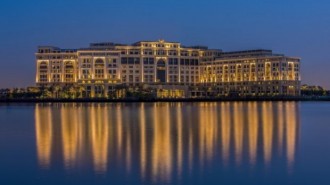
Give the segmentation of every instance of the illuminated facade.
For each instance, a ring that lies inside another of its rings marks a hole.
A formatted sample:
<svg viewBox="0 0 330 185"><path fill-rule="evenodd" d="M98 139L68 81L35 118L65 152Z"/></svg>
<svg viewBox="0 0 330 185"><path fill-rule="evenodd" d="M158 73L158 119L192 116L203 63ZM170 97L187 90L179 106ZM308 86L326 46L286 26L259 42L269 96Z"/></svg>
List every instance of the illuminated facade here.
<svg viewBox="0 0 330 185"><path fill-rule="evenodd" d="M36 82L38 86L71 85L82 86L87 97L106 97L115 90L117 86L152 88L156 89L157 97L196 97L210 95L220 95L227 96L232 94L243 95L299 95L300 79L299 59L276 55L267 50L259 50L239 52L223 52L217 49L209 49L203 46L195 46L187 47L175 42L167 42L160 40L155 42L145 41L138 42L131 45L126 45L111 43L92 43L89 48L75 49L63 49L46 46L39 47L36 56Z"/></svg>
<svg viewBox="0 0 330 185"><path fill-rule="evenodd" d="M201 82L215 86L218 92L218 94L223 95L235 94L240 96L243 95L261 96L280 95L300 95L300 58L286 57L287 56L273 54L271 50L249 50L251 51L231 52L223 53L221 57L213 61L208 61L201 65Z"/></svg>

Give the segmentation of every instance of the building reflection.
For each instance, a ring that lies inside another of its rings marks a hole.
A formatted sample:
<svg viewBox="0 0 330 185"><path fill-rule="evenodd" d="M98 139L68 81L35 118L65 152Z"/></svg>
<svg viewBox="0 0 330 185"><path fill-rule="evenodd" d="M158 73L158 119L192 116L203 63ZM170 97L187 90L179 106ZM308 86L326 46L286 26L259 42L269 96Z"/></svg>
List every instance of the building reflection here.
<svg viewBox="0 0 330 185"><path fill-rule="evenodd" d="M273 123L273 111L272 103L268 102L266 102L262 104L262 126L261 124L262 129L262 133L263 151L263 155L265 164L268 165L270 162L272 156L273 144L273 134L274 130Z"/></svg>
<svg viewBox="0 0 330 185"><path fill-rule="evenodd" d="M229 161L230 150L231 128L231 118L232 112L230 109L230 103L226 102L228 103L222 103L220 114L221 123L220 128L221 126L221 145L222 155L222 159L225 165L227 165Z"/></svg>
<svg viewBox="0 0 330 185"><path fill-rule="evenodd" d="M174 154L172 150L173 149L173 145L171 141L171 128L169 108L168 104L164 106L154 104L153 113L153 117L152 115L153 121L152 127L153 132L152 137L152 147L150 148L151 152L151 163L152 168L151 169L153 180L156 181L160 180L163 181L168 181L172 170L172 165Z"/></svg>
<svg viewBox="0 0 330 185"><path fill-rule="evenodd" d="M53 160L58 159L60 155L63 160L63 167L68 170L90 165L96 173L109 173L113 170L123 169L123 173L130 173L134 170L138 170L141 178L151 180L155 182L170 182L172 178L179 178L183 173L187 173L197 169L204 169L211 165L221 165L225 168L232 166L236 168L241 168L246 165L255 167L257 163L267 167L274 165L273 161L283 161L289 170L293 170L299 134L299 104L294 102L224 102L220 103L157 103L149 104L145 103L135 104L57 104L52 106L45 104L37 104L35 110L36 143L38 162L41 168L50 168ZM213 162L221 160L221 164Z"/></svg>
<svg viewBox="0 0 330 185"><path fill-rule="evenodd" d="M297 134L298 120L296 119L300 119L296 116L293 116L297 114L297 110L295 109L293 104L287 104L285 105L285 109L286 117L285 115L286 121L286 137L285 135L286 141L286 151L287 155L286 155L290 171L294 162L295 157Z"/></svg>
<svg viewBox="0 0 330 185"><path fill-rule="evenodd" d="M248 122L248 146L249 160L250 164L254 166L256 162L257 157L257 153L258 135L258 114L257 103L255 102L251 102L253 103L249 103L248 106L249 114L247 122Z"/></svg>
<svg viewBox="0 0 330 185"><path fill-rule="evenodd" d="M139 158L140 164L140 169L142 178L146 178L145 177L147 162L147 148L146 125L146 121L145 106L146 105L142 104L140 110L139 114L140 114L140 150L140 160Z"/></svg>
<svg viewBox="0 0 330 185"><path fill-rule="evenodd" d="M214 153L216 145L218 132L217 131L217 117L218 117L216 109L217 108L215 103L202 103L200 107L199 116L198 128L195 128L198 130L199 146L198 144L199 150L199 161L200 161L202 165L205 159L208 163L212 160Z"/></svg>
<svg viewBox="0 0 330 185"><path fill-rule="evenodd" d="M78 147L82 137L80 137L81 130L81 126L78 121L78 115L75 109L71 107L64 106L60 108L61 127L62 145L63 157L65 168L70 169L74 167L76 163L78 156Z"/></svg>
<svg viewBox="0 0 330 185"><path fill-rule="evenodd" d="M235 159L237 165L239 165L240 164L242 159L243 145L243 128L244 126L243 121L244 113L242 110L242 103L239 103L235 102L234 105L234 109L233 114L234 120L233 124L234 130L234 141Z"/></svg>
<svg viewBox="0 0 330 185"><path fill-rule="evenodd" d="M37 108L40 106L37 106L35 113L35 124L36 142L37 154L39 165L44 168L48 168L50 165L51 154L53 134L52 121L52 116L51 109L49 109Z"/></svg>
<svg viewBox="0 0 330 185"><path fill-rule="evenodd" d="M92 156L93 160L94 168L96 172L105 172L107 168L108 157L109 137L109 124L104 120L108 120L108 118L107 109L103 107L97 106L98 107L92 106L91 108L89 121L90 127L90 137L92 152Z"/></svg>

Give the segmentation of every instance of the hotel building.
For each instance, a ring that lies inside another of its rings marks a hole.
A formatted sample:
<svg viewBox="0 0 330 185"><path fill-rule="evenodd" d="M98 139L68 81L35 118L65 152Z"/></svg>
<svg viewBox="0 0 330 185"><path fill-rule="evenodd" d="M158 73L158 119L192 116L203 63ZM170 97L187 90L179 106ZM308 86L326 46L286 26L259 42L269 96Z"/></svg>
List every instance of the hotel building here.
<svg viewBox="0 0 330 185"><path fill-rule="evenodd" d="M273 54L271 50L255 50L232 52L224 52L218 49L209 49L204 46L184 46L177 42L167 42L163 40L157 41L142 41L129 45L110 43L91 43L89 48L73 49L62 49L50 46L39 46L36 55L36 82L38 86L64 86L68 85L81 86L84 90L85 97L106 97L118 87L135 88L145 88L154 89L158 97L193 97L216 96L270 96L283 95L294 96L300 94L300 59L281 55Z"/></svg>

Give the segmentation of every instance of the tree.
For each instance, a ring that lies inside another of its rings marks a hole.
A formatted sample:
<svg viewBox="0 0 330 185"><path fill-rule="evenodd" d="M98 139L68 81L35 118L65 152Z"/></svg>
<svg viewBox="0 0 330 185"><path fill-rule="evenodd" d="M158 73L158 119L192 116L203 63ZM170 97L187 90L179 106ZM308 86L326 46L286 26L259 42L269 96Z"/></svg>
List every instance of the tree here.
<svg viewBox="0 0 330 185"><path fill-rule="evenodd" d="M73 100L76 96L76 90L74 86L72 85L71 84L68 88L68 92L69 98L73 98Z"/></svg>
<svg viewBox="0 0 330 185"><path fill-rule="evenodd" d="M74 97L78 98L82 98L83 97L83 93L85 90L84 86L80 85L75 85L74 88L75 88L76 96Z"/></svg>
<svg viewBox="0 0 330 185"><path fill-rule="evenodd" d="M52 86L51 86L50 90L52 94L53 99L54 98L58 98L59 97L59 93L61 89L61 86L57 84L56 84Z"/></svg>
<svg viewBox="0 0 330 185"><path fill-rule="evenodd" d="M41 88L41 98L52 98L52 94L50 90L50 88L44 86L42 87Z"/></svg>

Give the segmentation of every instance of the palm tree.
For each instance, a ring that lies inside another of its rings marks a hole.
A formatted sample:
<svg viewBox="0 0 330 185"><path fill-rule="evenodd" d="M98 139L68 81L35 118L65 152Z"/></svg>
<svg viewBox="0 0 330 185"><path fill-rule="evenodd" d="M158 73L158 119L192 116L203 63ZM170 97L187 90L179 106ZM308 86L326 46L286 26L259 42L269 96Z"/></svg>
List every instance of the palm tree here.
<svg viewBox="0 0 330 185"><path fill-rule="evenodd" d="M43 86L41 88L41 98L51 98L52 96L52 92L51 94L50 88Z"/></svg>
<svg viewBox="0 0 330 185"><path fill-rule="evenodd" d="M73 98L74 99L76 94L76 90L74 86L72 85L71 84L68 88L68 92L69 98Z"/></svg>
<svg viewBox="0 0 330 185"><path fill-rule="evenodd" d="M63 86L63 87L59 93L59 97L62 98L68 98L69 96L68 89L68 85L67 85Z"/></svg>
<svg viewBox="0 0 330 185"><path fill-rule="evenodd" d="M52 97L55 98L59 98L59 93L61 90L62 89L60 85L56 84L52 86L51 85L50 90L52 94Z"/></svg>
<svg viewBox="0 0 330 185"><path fill-rule="evenodd" d="M74 87L76 95L75 98L82 98L83 96L83 92L85 91L85 87L81 85L75 85Z"/></svg>
<svg viewBox="0 0 330 185"><path fill-rule="evenodd" d="M75 95L76 93L74 85L70 85L72 84L68 85L67 85L63 87L61 95L62 98L75 98Z"/></svg>

